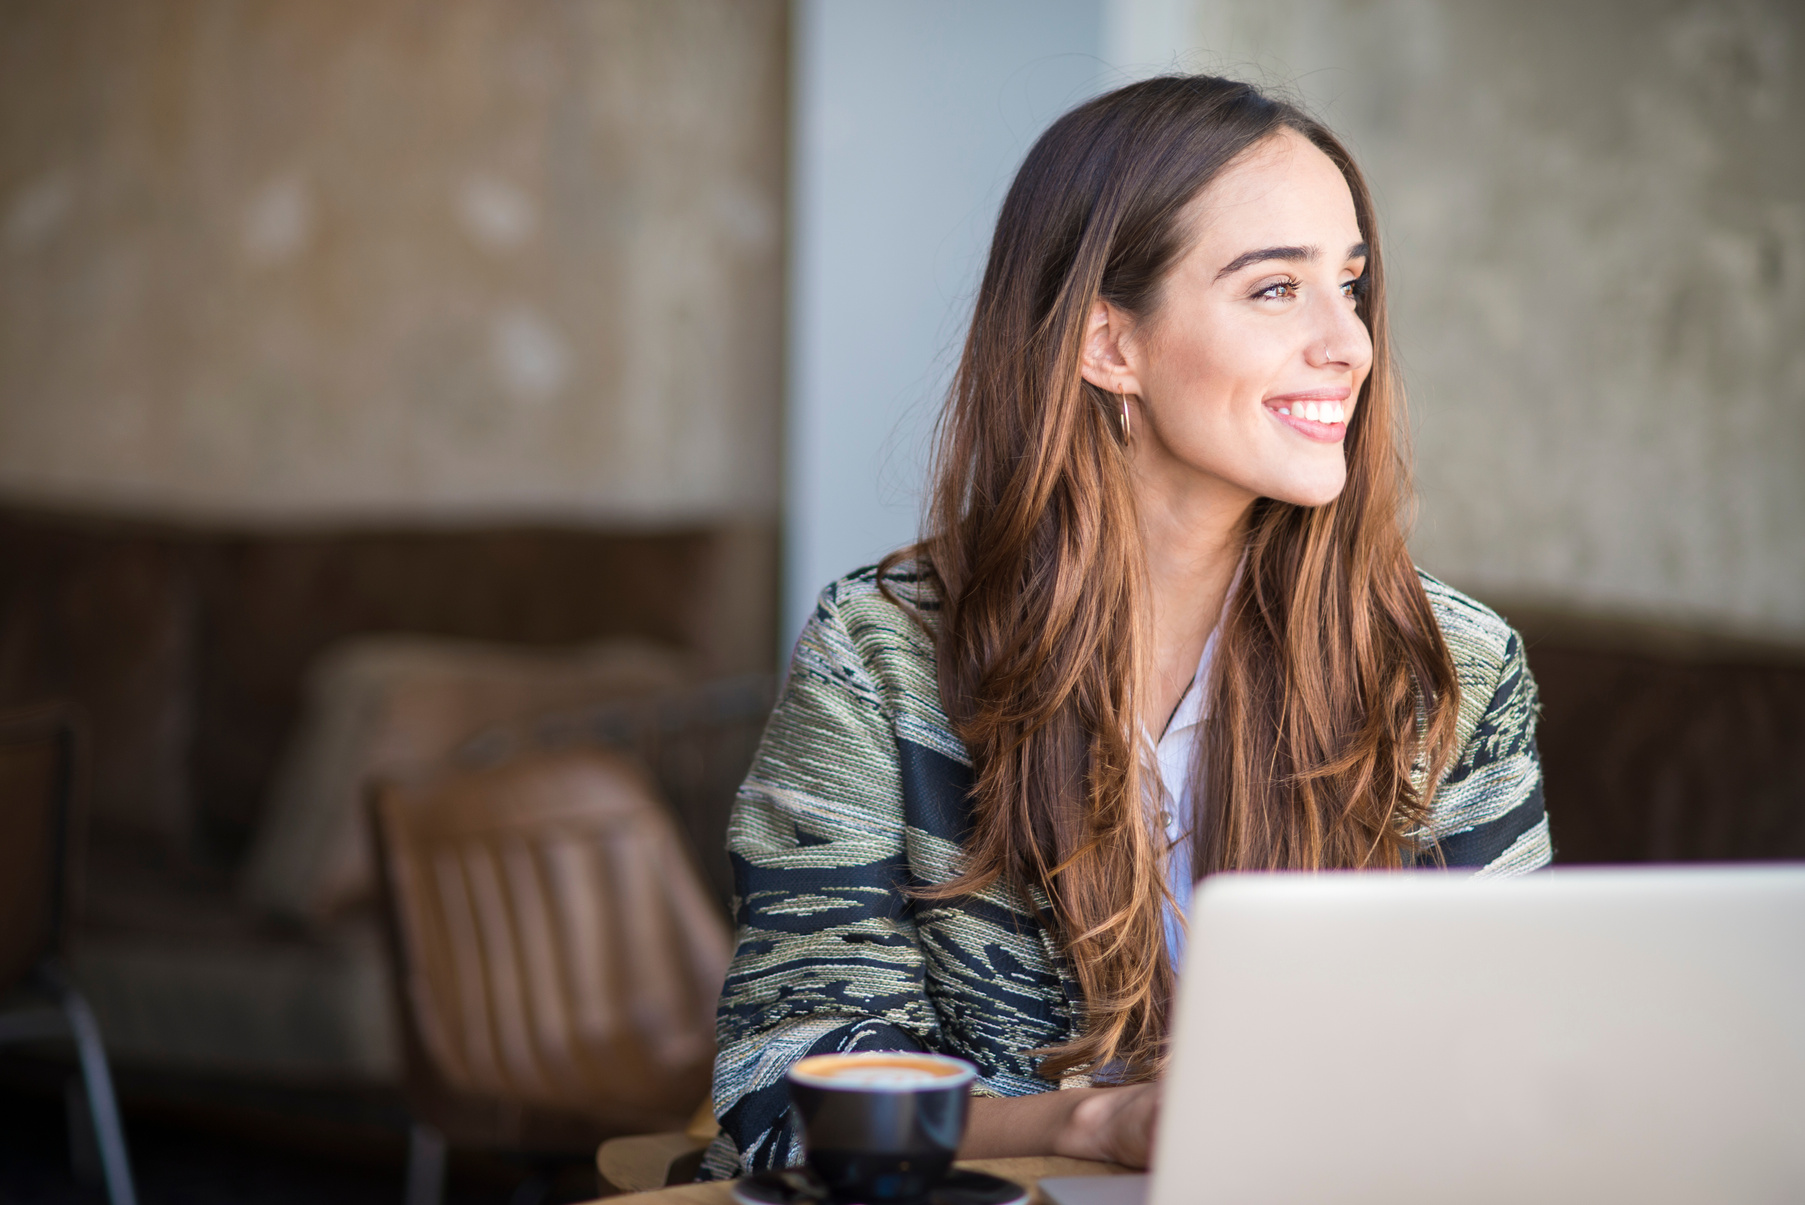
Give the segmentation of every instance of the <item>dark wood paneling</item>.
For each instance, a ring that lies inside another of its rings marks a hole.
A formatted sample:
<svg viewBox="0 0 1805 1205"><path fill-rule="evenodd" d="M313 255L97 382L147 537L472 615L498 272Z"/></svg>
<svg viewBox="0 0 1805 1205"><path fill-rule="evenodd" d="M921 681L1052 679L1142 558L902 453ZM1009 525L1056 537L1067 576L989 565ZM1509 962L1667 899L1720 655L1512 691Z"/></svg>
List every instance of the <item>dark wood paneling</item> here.
<svg viewBox="0 0 1805 1205"><path fill-rule="evenodd" d="M409 632L546 646L633 635L695 651L706 669L727 672L770 668L774 644L776 535L768 529L699 529L654 534L546 528L362 532L245 533L77 518L14 510L0 515L0 705L68 697L85 707L93 721L95 755L94 818L101 835L135 830L229 861L249 837L287 733L297 716L306 667L330 643L362 633Z"/></svg>
<svg viewBox="0 0 1805 1205"><path fill-rule="evenodd" d="M358 633L405 631L550 646L631 634L690 648L723 673L770 668L774 642L776 541L770 529L642 534L555 528L246 534L0 509L0 707L68 697L89 713L94 741L93 817L99 834L153 833L178 852L201 850L228 863L251 832L283 742L297 715L306 666L329 644ZM1527 639L1546 708L1539 731L1559 859L1570 862L1805 857L1805 655L1792 648L1712 641L1689 634L1505 606Z"/></svg>
<svg viewBox="0 0 1805 1205"><path fill-rule="evenodd" d="M1577 863L1805 858L1805 653L1784 646L1724 641L1636 624L1599 622L1513 609L1506 611L1524 633L1544 707L1539 733L1550 818L1558 862Z"/></svg>
<svg viewBox="0 0 1805 1205"><path fill-rule="evenodd" d="M92 813L95 824L170 833L185 823L190 795L188 752L193 723L195 605L194 548L191 543L111 524L68 523L0 510L0 706L27 706L53 699L73 700L85 711L94 740Z"/></svg>

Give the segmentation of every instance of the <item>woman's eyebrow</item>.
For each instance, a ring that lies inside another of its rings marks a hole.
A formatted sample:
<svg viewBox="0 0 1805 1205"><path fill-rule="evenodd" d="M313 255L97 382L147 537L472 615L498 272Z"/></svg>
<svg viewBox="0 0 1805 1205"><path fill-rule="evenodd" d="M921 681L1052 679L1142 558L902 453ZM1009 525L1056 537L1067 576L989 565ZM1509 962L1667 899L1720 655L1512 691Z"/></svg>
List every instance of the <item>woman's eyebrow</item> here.
<svg viewBox="0 0 1805 1205"><path fill-rule="evenodd" d="M1312 262L1320 257L1320 249L1313 246L1275 246L1248 251L1235 258L1218 272L1216 277L1217 281L1252 264L1268 261L1299 262ZM1348 260L1368 258L1369 244L1363 241L1352 245L1345 256Z"/></svg>
<svg viewBox="0 0 1805 1205"><path fill-rule="evenodd" d="M1274 246L1245 252L1230 262L1217 273L1217 281L1252 264L1266 261L1309 262L1320 257L1320 249L1316 247L1294 246Z"/></svg>

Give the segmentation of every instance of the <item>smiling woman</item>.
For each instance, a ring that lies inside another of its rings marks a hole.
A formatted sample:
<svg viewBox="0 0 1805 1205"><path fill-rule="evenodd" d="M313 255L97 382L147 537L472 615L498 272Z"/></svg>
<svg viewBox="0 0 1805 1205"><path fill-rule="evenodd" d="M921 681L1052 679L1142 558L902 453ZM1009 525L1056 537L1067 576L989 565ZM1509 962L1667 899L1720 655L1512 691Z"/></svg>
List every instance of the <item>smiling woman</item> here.
<svg viewBox="0 0 1805 1205"><path fill-rule="evenodd" d="M1402 399L1388 346L1382 264L1370 195L1347 150L1318 122L1239 83L1199 76L1152 79L1094 100L1059 119L1034 146L1006 197L946 414L927 529L920 543L828 586L796 647L789 678L730 825L741 935L721 1004L714 1100L724 1131L706 1166L717 1176L796 1160L781 1074L798 1057L832 1051L914 1048L961 1056L980 1069L965 1156L1059 1154L1146 1164L1187 904L1195 877L1222 870L1392 868L1423 862L1507 874L1545 865L1550 854L1534 740L1535 691L1518 638L1495 614L1414 569L1403 539Z"/></svg>

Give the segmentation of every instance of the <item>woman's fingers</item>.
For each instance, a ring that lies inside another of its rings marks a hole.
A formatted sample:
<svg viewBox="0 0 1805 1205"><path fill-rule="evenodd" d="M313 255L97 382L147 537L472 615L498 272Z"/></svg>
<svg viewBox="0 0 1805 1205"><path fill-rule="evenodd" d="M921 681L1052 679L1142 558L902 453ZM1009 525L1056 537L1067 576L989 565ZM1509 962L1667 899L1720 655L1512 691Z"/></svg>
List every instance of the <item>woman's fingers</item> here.
<svg viewBox="0 0 1805 1205"><path fill-rule="evenodd" d="M1111 1147L1115 1155L1115 1161L1131 1167L1144 1168L1150 1165L1159 1100L1159 1085L1150 1083L1119 1089L1124 1097L1114 1119Z"/></svg>
<svg viewBox="0 0 1805 1205"><path fill-rule="evenodd" d="M1116 1163L1143 1169L1149 1165L1159 1104L1160 1084L1151 1083L1120 1087L1080 1089L1046 1095L1071 1099L1072 1106L1054 1141L1053 1152L1060 1155Z"/></svg>
<svg viewBox="0 0 1805 1205"><path fill-rule="evenodd" d="M1081 1141L1073 1144L1069 1153L1083 1152L1081 1156L1141 1168L1148 1166L1159 1097L1157 1083L1091 1090L1091 1097L1074 1112L1073 1121L1082 1131Z"/></svg>

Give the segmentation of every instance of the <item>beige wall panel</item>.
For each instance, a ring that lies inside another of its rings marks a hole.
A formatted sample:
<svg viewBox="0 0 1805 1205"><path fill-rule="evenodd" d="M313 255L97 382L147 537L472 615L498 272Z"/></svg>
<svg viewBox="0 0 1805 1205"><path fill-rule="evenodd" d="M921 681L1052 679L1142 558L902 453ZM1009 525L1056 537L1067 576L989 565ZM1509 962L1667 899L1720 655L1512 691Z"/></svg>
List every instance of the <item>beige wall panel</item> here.
<svg viewBox="0 0 1805 1205"><path fill-rule="evenodd" d="M1424 567L1489 597L1531 599L1805 640L1805 19L1790 0L1690 4L1651 0L1465 2L1461 0L1192 0L1192 66L1288 83L1355 145L1378 194L1393 281L1396 329L1414 409L1421 509L1414 547Z"/></svg>
<svg viewBox="0 0 1805 1205"><path fill-rule="evenodd" d="M44 0L0 5L0 493L26 500L233 520L460 520L499 516L660 523L731 516L759 521L776 514L785 41L782 0L593 0L584 4L482 0L261 0L210 3Z"/></svg>

